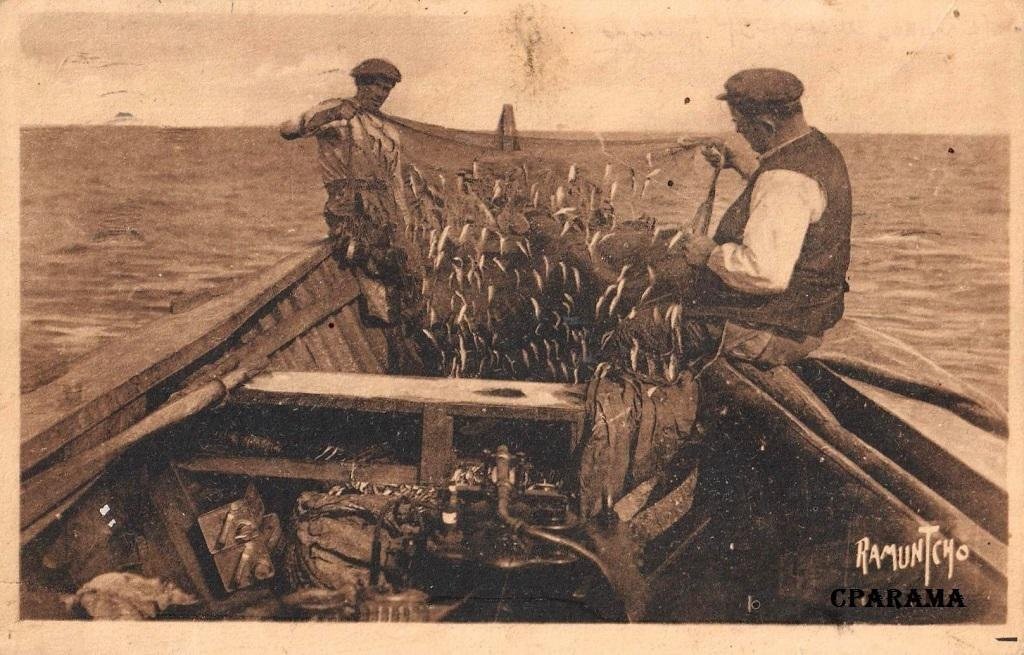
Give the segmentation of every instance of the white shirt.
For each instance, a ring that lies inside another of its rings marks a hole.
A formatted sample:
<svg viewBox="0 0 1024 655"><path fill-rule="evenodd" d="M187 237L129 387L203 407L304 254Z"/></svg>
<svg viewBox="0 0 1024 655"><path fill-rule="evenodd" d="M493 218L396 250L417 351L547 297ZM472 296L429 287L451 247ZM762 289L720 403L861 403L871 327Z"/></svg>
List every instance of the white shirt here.
<svg viewBox="0 0 1024 655"><path fill-rule="evenodd" d="M809 225L821 219L827 202L825 192L815 180L798 172L782 169L774 169L761 173L754 185L751 195L749 218L744 230L742 243L728 243L715 246L706 264L729 286L741 291L754 294L770 294L783 292L788 286Z"/></svg>

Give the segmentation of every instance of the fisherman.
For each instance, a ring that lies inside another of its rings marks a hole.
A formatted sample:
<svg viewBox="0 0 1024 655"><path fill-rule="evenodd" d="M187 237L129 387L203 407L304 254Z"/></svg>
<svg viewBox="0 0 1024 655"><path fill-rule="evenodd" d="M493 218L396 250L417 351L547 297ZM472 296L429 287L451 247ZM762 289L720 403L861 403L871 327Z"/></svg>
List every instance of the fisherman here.
<svg viewBox="0 0 1024 655"><path fill-rule="evenodd" d="M824 135L806 123L801 108L802 83L791 73L773 69L743 70L729 78L719 99L727 100L737 130L760 156L757 166L745 163L742 153L717 140L707 143L703 154L713 164L732 168L748 181L746 188L723 216L713 237L698 233L686 234L681 242L686 261L696 269L695 282L678 297L640 309L633 318L621 322L608 360L621 374L592 380L587 394L592 424L580 451L580 511L589 516L642 488L645 481L655 481L656 487L643 503L650 505L666 495L684 514L689 505L669 489L695 486L696 468L707 445L695 427L698 402L696 375L717 355L767 368L798 361L820 345L823 332L841 319L850 253L851 186L842 154ZM692 373L680 374L678 364L697 361ZM681 328L682 340L672 333L676 325ZM668 321L673 304L679 311ZM641 352L649 363L638 362Z"/></svg>
<svg viewBox="0 0 1024 655"><path fill-rule="evenodd" d="M325 100L295 119L284 122L280 129L282 137L289 140L309 136L317 136L322 177L329 197L323 210L330 236L346 235L353 222L362 220L365 208L361 207L361 201L366 192L384 191L385 181L373 167L359 167L360 161L353 161L353 137L351 121L362 113L380 117L381 108L393 88L402 79L399 70L391 63L382 59L367 59L351 70L358 91L353 98Z"/></svg>
<svg viewBox="0 0 1024 655"><path fill-rule="evenodd" d="M727 356L768 367L796 362L819 346L824 332L842 318L850 257L851 187L843 156L827 137L805 122L800 99L805 88L797 77L786 71L764 68L739 71L725 82L725 93L717 97L727 102L736 130L759 156L756 168L745 163L740 152L721 142L704 147L704 156L712 163L731 168L748 181L744 190L723 216L713 236L690 234L682 242L685 258L697 271L693 294L684 315L699 318L709 347Z"/></svg>
<svg viewBox="0 0 1024 655"><path fill-rule="evenodd" d="M337 254L351 268L359 282L368 315L389 325L399 325L401 314L415 306L418 287L413 270L416 259L415 249L405 245L404 224L391 184L400 176L400 140L398 131L380 110L396 84L402 80L400 70L387 60L375 58L363 61L350 71L357 88L355 97L325 100L293 120L284 122L279 129L282 137L289 140L313 136L317 139L320 168L328 197L323 211L330 236L338 240Z"/></svg>

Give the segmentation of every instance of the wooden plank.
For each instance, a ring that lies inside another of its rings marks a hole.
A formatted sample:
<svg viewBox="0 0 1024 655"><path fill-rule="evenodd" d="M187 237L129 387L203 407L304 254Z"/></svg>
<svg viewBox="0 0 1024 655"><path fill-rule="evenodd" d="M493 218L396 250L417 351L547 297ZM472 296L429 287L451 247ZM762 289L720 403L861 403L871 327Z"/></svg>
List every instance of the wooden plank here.
<svg viewBox="0 0 1024 655"><path fill-rule="evenodd" d="M332 285L326 275L324 269L324 261L321 264L310 270L309 274L305 277L301 286L310 293L314 300L318 300L332 295Z"/></svg>
<svg viewBox="0 0 1024 655"><path fill-rule="evenodd" d="M704 378L707 392L718 394L727 400L730 410L738 414L748 413L763 419L765 433L774 434L818 457L821 464L835 470L876 497L879 503L907 523L916 526L939 522L943 532L954 536L958 542L970 544L972 556L976 555L995 573L1005 578L1007 559L1006 545L948 502L907 474L880 453L842 429L819 433L809 427L749 378L758 370L748 366L742 374L725 360L718 360L706 370Z"/></svg>
<svg viewBox="0 0 1024 655"><path fill-rule="evenodd" d="M321 321L317 321L306 330L296 336L296 340L303 344L311 356L316 370L335 370L336 365L315 326ZM317 266L297 285L293 294L302 305L314 305L331 295L322 290L322 284L318 285L313 282L321 266Z"/></svg>
<svg viewBox="0 0 1024 655"><path fill-rule="evenodd" d="M69 496L53 507L50 511L22 529L20 536L20 545L23 546L31 541L54 522L60 520L66 511L75 505L80 498L88 491L99 478L95 478L79 488Z"/></svg>
<svg viewBox="0 0 1024 655"><path fill-rule="evenodd" d="M455 455L453 445L453 418L443 407L433 406L426 406L423 411L422 418L422 433L419 478L422 483L441 484L445 482L451 474L455 463Z"/></svg>
<svg viewBox="0 0 1024 655"><path fill-rule="evenodd" d="M381 360L366 337L367 328L363 323L357 306L353 303L347 306L339 313L338 324L357 361L360 365L360 370L370 373L382 373L386 371L386 361Z"/></svg>
<svg viewBox="0 0 1024 655"><path fill-rule="evenodd" d="M272 345L262 344L267 351L273 352L285 344L300 340L341 306L351 302L355 297L357 290L353 281L351 288L343 291L339 291L335 297L317 301L313 304L302 308L272 335Z"/></svg>
<svg viewBox="0 0 1024 655"><path fill-rule="evenodd" d="M222 399L234 388L240 385L267 362L247 363L222 378L213 379L184 391L122 432L91 449L47 467L21 483L21 526L25 527L48 512L76 489L104 470L111 460L129 448L154 434L199 412Z"/></svg>
<svg viewBox="0 0 1024 655"><path fill-rule="evenodd" d="M319 299L311 299L311 303L302 307L292 315L282 318L282 323L269 333L240 350L236 357L245 357L252 353L266 354L275 352L286 344L303 341L305 336L315 330L316 326L323 322L341 307L354 301L358 296L358 288L354 279L351 279L348 285L337 289L330 297ZM331 366L329 355L322 354L319 362L310 350L304 347L309 356L310 365L315 368ZM319 344L319 339L313 342Z"/></svg>
<svg viewBox="0 0 1024 655"><path fill-rule="evenodd" d="M915 399L905 397L860 381L836 375L820 362L805 362L800 365L801 377L829 403L842 425L856 432L857 437L890 459L899 467L948 500L1002 540L1008 537L1008 496L1006 486L1006 442L1001 437L982 430L950 410Z"/></svg>
<svg viewBox="0 0 1024 655"><path fill-rule="evenodd" d="M375 326L365 326L361 333L364 337L367 344L372 352L381 372L388 372L388 367L390 346L385 331L386 328ZM353 313L357 308L353 306Z"/></svg>
<svg viewBox="0 0 1024 655"><path fill-rule="evenodd" d="M334 370L340 372L359 372L360 368L354 357L335 320L336 312L317 327L317 332L335 364Z"/></svg>
<svg viewBox="0 0 1024 655"><path fill-rule="evenodd" d="M1007 493L1007 444L1006 440L980 429L952 412L916 399L907 398L854 379L841 377L845 383L907 425L916 429L923 441L916 447L948 454L1003 492Z"/></svg>
<svg viewBox="0 0 1024 655"><path fill-rule="evenodd" d="M151 490L152 505L159 516L167 537L167 542L171 547L193 592L208 604L216 601L212 591L203 574L203 567L196 554L188 535L189 531L195 523L198 515L195 505L183 490L173 467L169 467L155 477Z"/></svg>
<svg viewBox="0 0 1024 655"><path fill-rule="evenodd" d="M345 370L344 360L337 353L337 334L328 327L325 320L310 330L307 335L318 341L322 348L330 363L330 368L326 370L340 372Z"/></svg>
<svg viewBox="0 0 1024 655"><path fill-rule="evenodd" d="M257 311L303 276L331 253L331 243L325 242L312 249L288 258L238 288L186 313L167 316L128 337L96 351L78 361L58 379L21 397L21 441L23 447L22 470L29 468L109 415L210 351L242 327Z"/></svg>
<svg viewBox="0 0 1024 655"><path fill-rule="evenodd" d="M294 358L286 349L281 349L269 358L268 363L268 370L281 371L290 371L301 370Z"/></svg>
<svg viewBox="0 0 1024 655"><path fill-rule="evenodd" d="M323 263L320 267L324 273L324 278L329 285L334 286L341 284L352 275L348 268L343 269L334 258L324 259Z"/></svg>
<svg viewBox="0 0 1024 655"><path fill-rule="evenodd" d="M312 356L315 364L318 371L332 371L333 367L332 363L324 345L318 334L314 330L309 329L297 339L305 346Z"/></svg>
<svg viewBox="0 0 1024 655"><path fill-rule="evenodd" d="M310 281L308 275L297 283L289 297L294 299L298 303L300 307L310 305L314 303L316 298L310 289ZM350 278L354 282L354 278Z"/></svg>
<svg viewBox="0 0 1024 655"><path fill-rule="evenodd" d="M327 318L325 324L328 328L329 337L333 351L342 363L341 372L364 372L360 364L357 360L352 347L345 335L339 324L339 314L345 309L342 308Z"/></svg>
<svg viewBox="0 0 1024 655"><path fill-rule="evenodd" d="M314 354L313 346L307 343L304 333L296 336L294 350L300 353L305 353L305 357L303 357L304 365L301 370L323 370L325 364L318 363L317 358ZM300 307L312 306L317 303L317 298L310 289L311 284L308 276L297 284L289 299L293 303ZM354 299L358 297L358 286L354 278L350 275L348 276L345 296ZM319 266L323 266L326 262L333 261L332 258L327 258ZM321 352L321 348L317 347L316 351Z"/></svg>
<svg viewBox="0 0 1024 655"><path fill-rule="evenodd" d="M359 315L358 306L353 302L350 308L342 310L343 315L334 317L335 327L353 363L352 367L339 367L338 370L356 370L367 373L383 373L387 371L388 348L387 341L381 330L365 324ZM312 294L325 294L343 282L345 278L355 279L351 272L341 270L333 259L327 259L312 272L305 281ZM336 351L334 344L328 340L327 347Z"/></svg>
<svg viewBox="0 0 1024 655"><path fill-rule="evenodd" d="M258 336L262 336L272 331L281 321L282 317L278 308L275 306L268 311L264 310L257 320L258 329L259 331Z"/></svg>
<svg viewBox="0 0 1024 655"><path fill-rule="evenodd" d="M483 416L576 422L584 413L583 389L580 385L529 382L438 378L350 373L292 372L270 372L256 377L233 394L231 401L246 404L294 404L378 412L398 411L419 413L427 406L445 407L450 414L464 416Z"/></svg>
<svg viewBox="0 0 1024 655"><path fill-rule="evenodd" d="M268 315L273 317L274 324L277 326L287 323L289 318L294 314L290 301L295 294L289 294L289 296L276 303L269 308ZM268 370L296 370L296 362L286 348L280 348L268 358ZM261 320L261 328L263 327Z"/></svg>
<svg viewBox="0 0 1024 655"><path fill-rule="evenodd" d="M248 321L240 330L237 337L239 343L246 345L252 342L255 338L261 334L261 331L258 325Z"/></svg>
<svg viewBox="0 0 1024 655"><path fill-rule="evenodd" d="M192 472L216 473L256 477L297 479L330 483L337 483L349 481L377 484L411 484L417 482L417 470L415 466L389 464L359 464L347 462L314 462L290 460L285 458L212 456L203 455L177 463L179 467Z"/></svg>
<svg viewBox="0 0 1024 655"><path fill-rule="evenodd" d="M121 432L145 416L149 409L146 396L140 396L114 412L105 420L90 428L84 432L75 440L62 449L59 457L63 459L90 448ZM50 452L35 451L27 454L33 460L40 459L50 456Z"/></svg>
<svg viewBox="0 0 1024 655"><path fill-rule="evenodd" d="M360 371L361 367L354 355L345 335L339 327L336 312L324 320L316 329L316 336L323 345L332 362L332 371ZM353 275L347 271L343 272L332 258L327 258L305 281L304 290L314 296L321 295L332 296L340 285L351 284L358 284Z"/></svg>
<svg viewBox="0 0 1024 655"><path fill-rule="evenodd" d="M283 350L287 351L288 355L295 363L295 368L291 370L315 370L315 363L307 348L302 344L300 340L295 339L285 345ZM287 304L291 309L293 314L298 314L304 308L294 293L285 298L283 302ZM353 283L350 287L355 292L355 287Z"/></svg>
<svg viewBox="0 0 1024 655"><path fill-rule="evenodd" d="M322 321L301 338L310 343L327 360L323 370L340 371L344 369L343 358L336 354L337 349L332 342L336 340L337 335L331 333L330 329L326 327L326 321ZM335 294L334 287L330 282L325 271L325 267L333 263L333 260L327 260L322 264L314 269L304 281L303 287L316 299L330 297Z"/></svg>
<svg viewBox="0 0 1024 655"><path fill-rule="evenodd" d="M294 340L286 346L279 352L287 352L290 361L295 364L288 370L301 371L311 371L316 370L315 363L307 348L300 340Z"/></svg>

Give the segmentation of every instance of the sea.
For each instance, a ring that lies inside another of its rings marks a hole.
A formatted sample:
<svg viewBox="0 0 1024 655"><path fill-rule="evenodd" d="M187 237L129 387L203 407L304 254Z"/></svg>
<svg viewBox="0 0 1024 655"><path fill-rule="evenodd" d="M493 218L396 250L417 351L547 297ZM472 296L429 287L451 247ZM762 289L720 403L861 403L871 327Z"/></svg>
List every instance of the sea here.
<svg viewBox="0 0 1024 655"><path fill-rule="evenodd" d="M221 287L253 274L324 235L321 212L324 197L312 143L283 142L270 127L165 128L140 126L25 127L21 132L21 370L23 391L55 377L79 357ZM848 161L854 196L853 246L846 313L904 341L957 376L1006 405L1008 388L1009 296L1009 136L840 134L831 136ZM717 208L718 213L742 188L735 175L723 173ZM678 214L670 196L657 197L667 216ZM649 134L645 141L669 138L664 134Z"/></svg>

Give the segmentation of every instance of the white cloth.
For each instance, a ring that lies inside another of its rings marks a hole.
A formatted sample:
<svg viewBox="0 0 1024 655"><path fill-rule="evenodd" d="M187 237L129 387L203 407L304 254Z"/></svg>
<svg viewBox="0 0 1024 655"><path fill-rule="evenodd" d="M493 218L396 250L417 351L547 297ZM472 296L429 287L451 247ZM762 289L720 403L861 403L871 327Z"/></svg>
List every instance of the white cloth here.
<svg viewBox="0 0 1024 655"><path fill-rule="evenodd" d="M748 221L744 230L742 243L728 243L715 246L706 264L728 285L742 292L756 294L780 293L787 288L802 247L808 226L821 219L827 203L825 192L815 180L798 172L782 169L773 169L760 174L752 190Z"/></svg>

